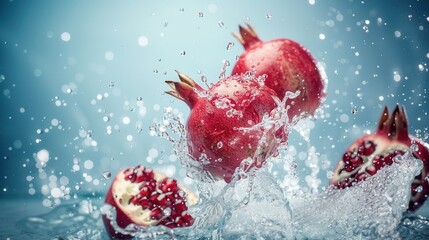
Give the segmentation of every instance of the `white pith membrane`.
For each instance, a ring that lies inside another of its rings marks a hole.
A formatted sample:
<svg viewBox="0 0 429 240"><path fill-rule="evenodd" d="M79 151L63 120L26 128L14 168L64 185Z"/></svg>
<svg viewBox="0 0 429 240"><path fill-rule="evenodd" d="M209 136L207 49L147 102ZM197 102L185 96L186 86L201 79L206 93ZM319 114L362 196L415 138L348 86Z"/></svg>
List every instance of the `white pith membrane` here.
<svg viewBox="0 0 429 240"><path fill-rule="evenodd" d="M116 177L113 185L112 186L112 193L116 203L119 208L125 213L137 224L148 226L149 225L156 225L163 219L157 220L151 220L150 217L151 210L147 209L143 209L140 205L134 204L130 202L131 198L138 194L140 192L139 188L142 183L133 183L125 178L124 170ZM154 179L158 182L165 178L165 176L154 172ZM163 195L161 193L160 197Z"/></svg>

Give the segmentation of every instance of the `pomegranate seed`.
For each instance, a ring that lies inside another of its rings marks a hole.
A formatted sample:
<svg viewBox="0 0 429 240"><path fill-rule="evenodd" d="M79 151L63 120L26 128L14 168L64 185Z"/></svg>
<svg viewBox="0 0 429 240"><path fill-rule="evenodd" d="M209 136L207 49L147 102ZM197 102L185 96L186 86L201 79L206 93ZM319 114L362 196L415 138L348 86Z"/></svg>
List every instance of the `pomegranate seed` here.
<svg viewBox="0 0 429 240"><path fill-rule="evenodd" d="M363 147L363 152L362 154L366 156L368 156L375 152L376 148L376 146L373 141L366 140L365 142L364 140Z"/></svg>
<svg viewBox="0 0 429 240"><path fill-rule="evenodd" d="M348 151L346 152L345 152L343 156L343 160L344 162L352 160L351 159L353 154L351 153L353 152Z"/></svg>
<svg viewBox="0 0 429 240"><path fill-rule="evenodd" d="M372 163L376 170L377 171L383 167L384 165L384 157L379 155L375 157L374 157L372 161Z"/></svg>
<svg viewBox="0 0 429 240"><path fill-rule="evenodd" d="M366 173L362 172L363 173L359 173L356 177L356 179L358 182L361 181L365 180L367 177Z"/></svg>
<svg viewBox="0 0 429 240"><path fill-rule="evenodd" d="M373 166L370 166L366 168L366 172L370 175L373 176L378 170L377 168Z"/></svg>
<svg viewBox="0 0 429 240"><path fill-rule="evenodd" d="M384 157L384 161L385 165L391 165L393 163L393 159L395 155L393 154L389 154Z"/></svg>
<svg viewBox="0 0 429 240"><path fill-rule="evenodd" d="M175 192L179 190L179 188L177 184L177 181L169 178L167 178L163 180L161 184L161 188L160 189L164 192Z"/></svg>
<svg viewBox="0 0 429 240"><path fill-rule="evenodd" d="M175 211L180 215L181 214L185 211L187 211L187 206L182 202L177 204L174 207Z"/></svg>
<svg viewBox="0 0 429 240"><path fill-rule="evenodd" d="M153 209L150 215L151 219L153 220L157 220L161 219L161 218L163 214L163 213L162 209L158 208L154 208L156 209Z"/></svg>
<svg viewBox="0 0 429 240"><path fill-rule="evenodd" d="M139 203L140 206L144 209L149 209L153 208L153 204L147 199L141 199Z"/></svg>

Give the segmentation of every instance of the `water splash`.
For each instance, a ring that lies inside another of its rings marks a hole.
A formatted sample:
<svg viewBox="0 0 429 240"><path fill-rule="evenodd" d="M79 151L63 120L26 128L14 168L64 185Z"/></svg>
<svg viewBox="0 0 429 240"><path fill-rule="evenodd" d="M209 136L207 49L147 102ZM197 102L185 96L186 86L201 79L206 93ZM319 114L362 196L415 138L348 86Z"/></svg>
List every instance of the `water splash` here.
<svg viewBox="0 0 429 240"><path fill-rule="evenodd" d="M55 208L47 214L25 218L17 223L16 227L22 231L28 239L88 239L92 240L107 238L101 219L101 213L99 207L93 204L92 201L84 200L79 203L67 204L63 204Z"/></svg>
<svg viewBox="0 0 429 240"><path fill-rule="evenodd" d="M413 157L412 152L408 151L403 157L402 160L391 165L383 168L375 175L362 182L348 189L338 189L331 187L327 189L319 195L311 196L302 196L291 198L291 203L294 220L294 224L297 236L309 238L322 238L339 239L343 236L348 236L352 239L372 238L383 239L400 239L400 234L397 227L401 221L403 213L407 210L411 191L411 184L414 178L421 170L421 162Z"/></svg>
<svg viewBox="0 0 429 240"><path fill-rule="evenodd" d="M318 239L323 238L340 239L346 236L357 239L368 238L384 238L395 239L407 234L414 229L424 229L414 234L424 235L429 225L427 219L407 216L403 218L410 197L412 181L421 168L421 164L410 153L406 153L401 160L380 170L376 175L348 189L340 189L328 188L319 193L320 182L317 177L320 162L315 148L309 146L307 166L310 170L307 190L300 186L295 168L295 158L288 155L285 140L276 136L286 136L300 118L289 119L287 114L290 107L286 105L287 100L298 96L298 93L287 93L284 100L276 99L277 107L272 113L265 115L262 121L249 128L239 129L245 132L263 128L259 144L259 149L252 158L244 159L241 166L236 171L230 184L217 179L204 169L204 165L210 162L203 157L197 161L188 154L186 133L183 116L169 107L165 108L162 118L149 128L150 135L166 139L173 147L175 154L187 171L188 176L194 179L201 200L197 205L190 207L189 212L196 219L193 227L170 229L162 226L144 227L132 224L123 229L115 224L115 209L109 206L95 206L89 201L71 205L62 204L47 215L27 218L18 223L17 227L30 235L61 239L96 239L107 237L100 216L105 215L118 232L132 235L137 239L147 238L166 239L235 239L240 238L249 239ZM281 184L275 179L270 171L270 165L279 161L289 168L284 168L287 176ZM257 163L263 163L256 167L249 167ZM104 178L110 178L107 172ZM250 73L246 78L253 78ZM303 137L310 135L306 132Z"/></svg>

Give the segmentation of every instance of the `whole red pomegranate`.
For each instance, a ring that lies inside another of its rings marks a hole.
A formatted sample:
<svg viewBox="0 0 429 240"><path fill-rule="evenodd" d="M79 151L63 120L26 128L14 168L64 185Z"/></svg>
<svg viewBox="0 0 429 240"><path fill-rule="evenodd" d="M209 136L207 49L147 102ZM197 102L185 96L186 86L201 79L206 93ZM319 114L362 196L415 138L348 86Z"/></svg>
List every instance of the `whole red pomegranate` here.
<svg viewBox="0 0 429 240"><path fill-rule="evenodd" d="M414 157L421 160L423 164L423 168L420 174L414 180L412 184L412 193L408 209L411 211L415 211L421 206L428 196L429 192L428 178L429 166L429 154L428 145L415 137L408 134L408 123L404 107L397 106L390 117L386 106L380 119L376 133L363 136L350 145L335 168L334 173L329 183L340 188L350 187L355 183L364 180L368 177L376 174L378 170L385 166L393 164L394 156L403 155L412 144L416 145L419 149L413 152Z"/></svg>
<svg viewBox="0 0 429 240"><path fill-rule="evenodd" d="M263 134L264 127L254 127L263 120L264 115L268 115L277 105L273 98L277 96L275 92L250 75L236 75L221 80L210 87L207 91L202 88L186 75L179 73L180 82L166 81L174 90L167 93L187 103L191 110L186 124L188 149L191 156L197 161L202 163L203 168L217 177L223 178L226 182L230 182L234 172L244 159L250 158L255 160L253 164L246 165L246 167L260 166L276 146L274 138L259 142Z"/></svg>
<svg viewBox="0 0 429 240"><path fill-rule="evenodd" d="M130 238L133 236L116 231L112 222L116 222L119 228L126 228L129 224L133 224L141 226L146 226L163 225L171 228L191 226L194 221L193 217L187 212L189 205L196 204L198 197L186 187L178 184L176 180L169 178L162 174L142 166L129 167L119 172L114 179L104 201L115 208L116 212L116 217L115 221L109 219L103 214L104 225L111 238Z"/></svg>
<svg viewBox="0 0 429 240"><path fill-rule="evenodd" d="M256 75L266 75L265 85L274 90L280 99L284 98L287 91L294 92L300 91L299 96L286 102L291 108L289 112L289 118L304 113L311 115L318 108L325 97L324 82L313 58L305 48L295 41L288 39L277 39L266 42L261 41L252 27L247 24L247 28L239 26L240 35L234 34L239 41L245 48L245 52L240 56L233 69L231 74L242 74L248 71L256 71Z"/></svg>

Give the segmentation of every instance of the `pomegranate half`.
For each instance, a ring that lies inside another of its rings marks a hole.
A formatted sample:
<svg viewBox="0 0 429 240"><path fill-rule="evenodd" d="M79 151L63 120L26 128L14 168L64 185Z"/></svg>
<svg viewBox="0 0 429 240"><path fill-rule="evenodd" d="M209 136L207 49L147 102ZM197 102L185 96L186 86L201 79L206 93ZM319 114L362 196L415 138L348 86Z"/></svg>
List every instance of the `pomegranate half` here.
<svg viewBox="0 0 429 240"><path fill-rule="evenodd" d="M115 230L114 224L123 229L132 224L143 226L149 226L162 225L171 228L191 226L195 220L188 212L188 206L196 204L198 197L187 188L177 183L177 181L162 174L142 166L129 167L119 172L114 179L104 201L115 208L116 212L116 219L112 220L103 215L104 224L108 233L111 238L129 238L133 236L121 233Z"/></svg>
<svg viewBox="0 0 429 240"><path fill-rule="evenodd" d="M403 155L410 147L413 143L417 146L417 150L413 152L414 157L421 160L423 164L423 168L420 174L416 176L412 184L412 192L408 210L415 211L421 206L428 196L429 192L428 178L429 168L429 145L408 133L408 122L404 107L397 106L390 117L389 112L387 107L385 107L378 124L378 127L375 133L366 135L358 139L348 147L342 158L335 167L330 183L340 188L350 187L357 182L364 180L368 177L373 175L384 166L393 164L394 158L399 155Z"/></svg>

